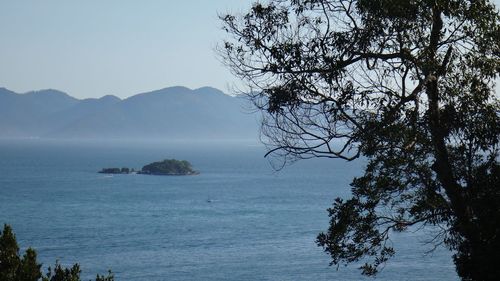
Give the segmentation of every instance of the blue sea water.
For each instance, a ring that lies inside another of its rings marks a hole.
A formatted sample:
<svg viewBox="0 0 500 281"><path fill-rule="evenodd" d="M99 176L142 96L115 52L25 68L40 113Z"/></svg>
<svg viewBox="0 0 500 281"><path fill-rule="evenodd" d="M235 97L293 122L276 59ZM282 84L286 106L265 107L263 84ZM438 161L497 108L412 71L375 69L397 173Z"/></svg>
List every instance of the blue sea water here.
<svg viewBox="0 0 500 281"><path fill-rule="evenodd" d="M349 181L361 172L363 162L348 163L329 159L302 160L276 173L263 156L265 152L262 146L246 143L126 142L23 140L0 140L0 223L12 224L22 250L30 246L36 249L45 268L58 260L66 266L79 262L83 271L82 275L87 280L111 268L118 280L373 280L362 276L356 266L329 267L329 257L315 243L316 234L328 228L327 209L336 196L349 196ZM426 242L433 236L427 231L414 231L404 234L394 234L391 240L398 253L374 280L458 280L448 250L439 247L431 253L426 253L434 247ZM129 167L140 168L145 164L168 158L186 159L201 173L196 176L101 175L95 172L104 167Z"/></svg>

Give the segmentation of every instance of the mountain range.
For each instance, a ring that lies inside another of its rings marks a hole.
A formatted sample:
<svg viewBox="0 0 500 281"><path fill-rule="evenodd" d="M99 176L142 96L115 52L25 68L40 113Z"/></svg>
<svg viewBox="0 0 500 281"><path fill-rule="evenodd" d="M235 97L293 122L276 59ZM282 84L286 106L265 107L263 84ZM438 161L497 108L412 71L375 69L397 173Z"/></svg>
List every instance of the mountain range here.
<svg viewBox="0 0 500 281"><path fill-rule="evenodd" d="M78 99L58 90L41 90L20 94L0 87L0 138L24 138L28 137L51 138L78 138L101 139L113 138L134 139L232 139L256 139L258 134L258 124L256 115L245 111L246 101L241 98L227 95L215 88L205 87L193 90L185 87L171 87L139 94L123 99L110 95L99 98Z"/></svg>

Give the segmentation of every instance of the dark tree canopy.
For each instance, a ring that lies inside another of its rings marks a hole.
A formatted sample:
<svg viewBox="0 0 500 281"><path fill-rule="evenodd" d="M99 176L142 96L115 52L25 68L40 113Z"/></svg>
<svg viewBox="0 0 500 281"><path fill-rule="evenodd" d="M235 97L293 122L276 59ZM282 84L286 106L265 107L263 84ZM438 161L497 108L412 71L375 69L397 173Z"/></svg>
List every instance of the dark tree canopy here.
<svg viewBox="0 0 500 281"><path fill-rule="evenodd" d="M245 15L223 15L224 28L231 37L218 50L231 71L249 85L248 95L255 106L263 112L262 135L270 151L286 160L314 157L340 158L351 161L362 156L368 160L364 175L352 181L352 199L336 199L329 211L331 220L329 230L318 236L318 242L332 258L332 264L367 262L362 268L364 274L376 274L378 266L395 253L386 242L393 231L403 231L412 226L431 226L442 230L434 239L435 244L444 243L452 252L458 274L465 280L496 280L500 274L500 168L499 164L500 104L493 85L500 71L500 17L497 9L488 0L272 0L265 4L256 3Z"/></svg>
<svg viewBox="0 0 500 281"><path fill-rule="evenodd" d="M69 268L64 268L57 261L53 270L50 266L46 275L42 275L41 269L42 265L37 262L37 255L35 250L31 248L28 248L22 258L19 255L19 247L11 227L5 224L3 229L0 233L0 281L81 281L80 275L81 271L79 265L75 264ZM106 276L97 274L95 281L114 281L114 275L109 271Z"/></svg>

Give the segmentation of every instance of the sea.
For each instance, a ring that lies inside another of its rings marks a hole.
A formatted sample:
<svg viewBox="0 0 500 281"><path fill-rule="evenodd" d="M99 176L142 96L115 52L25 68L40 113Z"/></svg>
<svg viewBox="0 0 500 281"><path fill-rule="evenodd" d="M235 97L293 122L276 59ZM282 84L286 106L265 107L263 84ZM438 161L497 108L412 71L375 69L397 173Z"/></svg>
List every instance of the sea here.
<svg viewBox="0 0 500 281"><path fill-rule="evenodd" d="M357 264L330 266L331 259L315 241L318 234L329 227L328 209L336 197L349 197L350 191L349 184L354 177L362 174L364 160L349 162L331 159L312 159L289 163L282 167L280 158L264 158L266 150L259 142L239 141L158 141L3 139L0 143L0 224L10 224L13 228L22 253L28 247L35 248L44 271L57 261L66 267L79 262L84 281L111 270L117 280L381 280L458 280L449 250L441 246L435 247L431 240L435 231L424 228L412 229L405 233L392 233L389 243L396 249L396 255L386 263L376 277L362 277ZM126 167L138 169L149 163L170 158L189 161L200 174L195 176L109 175L96 173L104 167Z"/></svg>

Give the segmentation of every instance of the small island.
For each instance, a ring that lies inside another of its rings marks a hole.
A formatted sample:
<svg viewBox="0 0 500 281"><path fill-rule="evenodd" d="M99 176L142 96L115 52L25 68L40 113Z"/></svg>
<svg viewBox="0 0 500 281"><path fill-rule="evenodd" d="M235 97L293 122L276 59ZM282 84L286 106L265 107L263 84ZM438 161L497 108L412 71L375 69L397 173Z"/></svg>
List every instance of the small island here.
<svg viewBox="0 0 500 281"><path fill-rule="evenodd" d="M125 168L104 168L98 173L109 174L134 174L157 175L196 175L200 173L194 170L189 162L185 160L167 159L159 162L154 162L144 166L140 171L136 171L132 168L132 169L124 167Z"/></svg>
<svg viewBox="0 0 500 281"><path fill-rule="evenodd" d="M123 167L125 168L104 168L98 173L111 174L126 174L135 173L135 171L136 170L127 168Z"/></svg>
<svg viewBox="0 0 500 281"><path fill-rule="evenodd" d="M194 171L190 163L185 160L168 159L159 162L155 162L147 165L142 168L138 173L140 174L161 175L194 175L199 173Z"/></svg>

